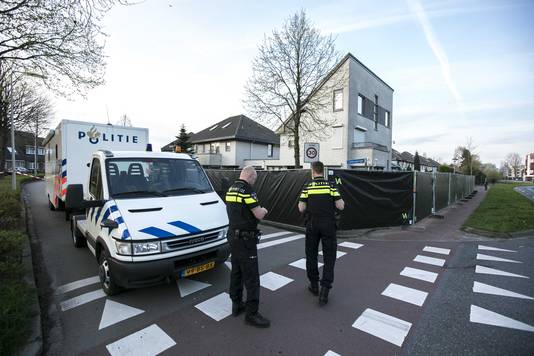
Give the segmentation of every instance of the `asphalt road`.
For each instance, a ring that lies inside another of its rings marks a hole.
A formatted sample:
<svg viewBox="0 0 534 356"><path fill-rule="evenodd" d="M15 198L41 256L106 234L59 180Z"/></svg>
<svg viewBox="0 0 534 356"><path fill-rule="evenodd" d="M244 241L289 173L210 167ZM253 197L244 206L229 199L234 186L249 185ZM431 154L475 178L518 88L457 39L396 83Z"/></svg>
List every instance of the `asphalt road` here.
<svg viewBox="0 0 534 356"><path fill-rule="evenodd" d="M230 270L224 265L193 277L150 288L131 290L110 298L104 297L96 280L97 264L88 249L74 249L63 213L48 211L43 182L26 185L38 237L34 246L39 257L39 286L47 307L46 353L50 355L139 355L143 354L228 355L336 355L473 355L534 354L534 300L527 298L534 297L534 240L491 241L429 240L414 233L401 240L383 238L339 240L335 282L328 305L320 309L316 299L307 292L305 271L298 267L298 261L304 257L304 239L297 233L265 227L259 258L262 283L260 311L272 321L272 328L261 330L245 325L242 318L229 316L227 292ZM522 276L500 276L488 273L485 267ZM483 261L484 255L516 261ZM485 246L496 247L510 251L487 250ZM516 292L511 296L488 294L495 293Z"/></svg>
<svg viewBox="0 0 534 356"><path fill-rule="evenodd" d="M534 202L534 186L522 186L514 188L518 192Z"/></svg>

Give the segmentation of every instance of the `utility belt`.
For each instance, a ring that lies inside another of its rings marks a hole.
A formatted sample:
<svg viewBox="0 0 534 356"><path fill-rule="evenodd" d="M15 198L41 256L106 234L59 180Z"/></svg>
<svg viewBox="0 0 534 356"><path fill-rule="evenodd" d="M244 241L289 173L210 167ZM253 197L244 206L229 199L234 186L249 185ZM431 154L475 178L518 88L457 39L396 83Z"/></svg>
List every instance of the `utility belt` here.
<svg viewBox="0 0 534 356"><path fill-rule="evenodd" d="M261 235L261 231L259 230L251 230L235 229L231 229L230 232L232 232L232 237L236 239L249 240L254 240L258 241Z"/></svg>

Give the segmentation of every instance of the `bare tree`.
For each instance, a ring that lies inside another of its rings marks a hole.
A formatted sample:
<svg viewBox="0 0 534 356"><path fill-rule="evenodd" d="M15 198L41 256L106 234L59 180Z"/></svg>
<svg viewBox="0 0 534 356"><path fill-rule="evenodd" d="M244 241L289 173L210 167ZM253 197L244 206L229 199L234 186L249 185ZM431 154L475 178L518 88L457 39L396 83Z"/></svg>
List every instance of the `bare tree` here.
<svg viewBox="0 0 534 356"><path fill-rule="evenodd" d="M302 132L321 134L332 122L318 113L332 102L331 92L323 95L319 91L337 58L333 36L323 36L320 31L312 26L304 11L300 11L287 19L281 30L273 30L272 35L265 38L263 43L259 48L259 53L252 63L253 72L245 87L246 94L245 105L255 118L272 127L281 127L293 136L294 144L294 157L295 167L300 167L300 140Z"/></svg>
<svg viewBox="0 0 534 356"><path fill-rule="evenodd" d="M131 127L132 125L132 124L131 120L127 114L122 114L120 118L117 123L117 125L128 127Z"/></svg>
<svg viewBox="0 0 534 356"><path fill-rule="evenodd" d="M26 130L39 133L42 128L47 125L52 111L50 102L47 98L37 93L36 89L23 80L22 76L4 69L0 74L0 169L4 170L8 136L13 122L15 130Z"/></svg>
<svg viewBox="0 0 534 356"><path fill-rule="evenodd" d="M514 177L518 177L518 175L520 175L522 168L522 160L519 154L515 152L511 153L510 153L506 156L505 163L512 172L512 173Z"/></svg>
<svg viewBox="0 0 534 356"><path fill-rule="evenodd" d="M100 21L108 10L117 3L126 4L128 0L0 0L0 63L9 64L18 72L29 72L38 74L45 85L61 93L69 93L73 91L83 94L87 90L102 84L105 69L103 40L105 36L100 25Z"/></svg>

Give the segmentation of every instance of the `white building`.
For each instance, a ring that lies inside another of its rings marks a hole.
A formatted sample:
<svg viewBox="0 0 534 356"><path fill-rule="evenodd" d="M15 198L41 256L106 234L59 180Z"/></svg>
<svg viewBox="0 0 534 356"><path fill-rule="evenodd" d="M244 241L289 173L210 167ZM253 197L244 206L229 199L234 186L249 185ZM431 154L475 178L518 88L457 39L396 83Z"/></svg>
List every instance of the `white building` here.
<svg viewBox="0 0 534 356"><path fill-rule="evenodd" d="M351 54L349 53L339 62L325 79L317 91L310 95L317 95L327 100L327 105L322 105L318 114L322 122L327 122L326 127L319 127L308 120L309 126L314 127L317 131L309 133L301 132L300 142L301 162L303 162L304 150L304 143L311 142L320 144L319 158L326 166L343 168L389 170L391 165L392 121L393 89ZM277 165L283 167L294 167L294 138L286 126L291 124L289 119L285 126L281 126L277 131L280 135L280 159ZM302 163L304 168L308 168L310 164ZM307 120L305 116L301 120Z"/></svg>
<svg viewBox="0 0 534 356"><path fill-rule="evenodd" d="M524 181L534 181L534 153L531 153L526 155L525 162L525 173L524 178L523 176Z"/></svg>
<svg viewBox="0 0 534 356"><path fill-rule="evenodd" d="M259 168L268 168L271 162L279 159L279 137L271 130L250 119L244 115L238 115L221 121L191 136L190 141L193 145L194 151L197 158L201 165L212 168L241 168L247 165L253 165Z"/></svg>

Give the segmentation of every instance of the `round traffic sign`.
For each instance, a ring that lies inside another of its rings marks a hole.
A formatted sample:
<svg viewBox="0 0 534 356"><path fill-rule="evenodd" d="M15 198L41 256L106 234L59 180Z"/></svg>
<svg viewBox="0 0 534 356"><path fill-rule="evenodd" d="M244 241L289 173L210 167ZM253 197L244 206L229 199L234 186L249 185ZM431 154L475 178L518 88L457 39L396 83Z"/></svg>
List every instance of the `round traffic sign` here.
<svg viewBox="0 0 534 356"><path fill-rule="evenodd" d="M306 151L306 156L311 159L317 158L316 157L318 153L316 148L314 147L308 147Z"/></svg>

